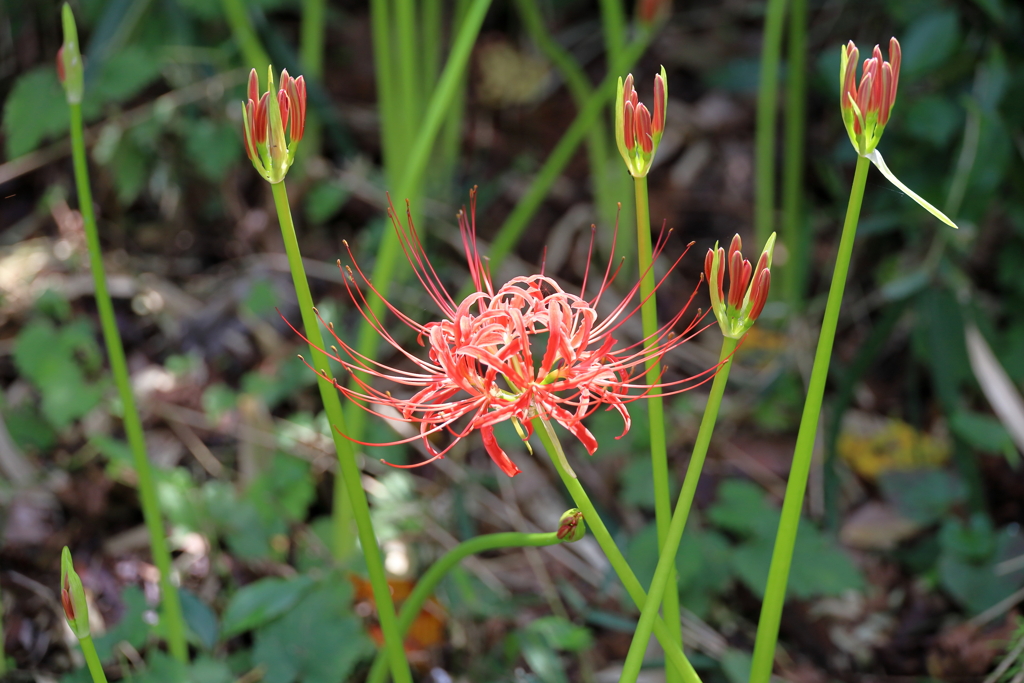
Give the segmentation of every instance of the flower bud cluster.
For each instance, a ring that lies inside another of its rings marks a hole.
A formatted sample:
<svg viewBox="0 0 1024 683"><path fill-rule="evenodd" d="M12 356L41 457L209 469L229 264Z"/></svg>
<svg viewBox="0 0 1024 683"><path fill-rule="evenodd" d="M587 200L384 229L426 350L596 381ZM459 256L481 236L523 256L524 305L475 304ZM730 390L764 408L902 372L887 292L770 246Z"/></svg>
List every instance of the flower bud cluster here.
<svg viewBox="0 0 1024 683"><path fill-rule="evenodd" d="M771 281L770 269L776 234L772 233L755 267L741 255L742 241L738 234L732 239L728 253L716 243L715 248L708 250L705 260L705 276L709 284L712 306L724 335L736 339L742 338L758 318L766 303ZM730 284L727 295L724 286L725 264L728 264Z"/></svg>
<svg viewBox="0 0 1024 683"><path fill-rule="evenodd" d="M61 602L68 623L72 631L78 639L89 638L90 632L88 606L82 582L74 567L70 551L65 545L62 552L61 563Z"/></svg>
<svg viewBox="0 0 1024 683"><path fill-rule="evenodd" d="M57 53L56 66L58 77L64 88L68 104L81 104L84 90L84 77L82 57L80 50L76 24L73 13L69 4L65 3L62 8L62 21L64 41Z"/></svg>
<svg viewBox="0 0 1024 683"><path fill-rule="evenodd" d="M243 121L246 153L256 169L271 184L283 181L294 159L297 146L304 133L306 110L306 87L303 77L292 78L285 69L281 73L279 89L275 93L272 66L268 72L268 90L260 97L257 71L253 69L250 74L247 88L248 100L243 103Z"/></svg>
<svg viewBox="0 0 1024 683"><path fill-rule="evenodd" d="M896 98L901 60L901 48L894 36L889 43L889 61L883 61L881 51L878 45L873 48L872 57L864 61L859 85L856 76L859 52L852 40L842 48L840 76L842 116L852 144L860 155L866 156L876 149L888 120Z"/></svg>
<svg viewBox="0 0 1024 683"><path fill-rule="evenodd" d="M562 542L574 542L583 538L585 534L585 525L583 512L576 508L571 508L561 515L557 536Z"/></svg>
<svg viewBox="0 0 1024 683"><path fill-rule="evenodd" d="M655 152L664 132L667 103L667 76L663 66L661 72L655 76L653 99L653 112L640 102L634 86L634 78L630 73L624 81L619 78L615 108L616 120L615 127L617 146L631 174L635 177L645 177L650 170Z"/></svg>

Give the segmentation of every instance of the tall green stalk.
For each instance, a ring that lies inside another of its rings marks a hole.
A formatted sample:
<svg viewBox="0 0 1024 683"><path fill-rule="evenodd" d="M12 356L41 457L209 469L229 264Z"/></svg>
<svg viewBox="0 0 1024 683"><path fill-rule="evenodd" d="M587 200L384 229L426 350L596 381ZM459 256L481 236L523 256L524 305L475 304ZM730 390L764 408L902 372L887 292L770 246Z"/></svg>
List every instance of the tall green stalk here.
<svg viewBox="0 0 1024 683"><path fill-rule="evenodd" d="M107 285L100 242L96 224L84 142L81 104L70 104L70 129L75 178L88 248L95 290L95 297L108 356L123 410L123 422L138 480L138 491L144 519L148 532L153 560L160 574L163 610L169 647L172 655L181 662L188 662L186 631L177 589L172 580L172 565L151 468L147 457L144 433L132 390L124 351Z"/></svg>
<svg viewBox="0 0 1024 683"><path fill-rule="evenodd" d="M403 175L397 182L394 195L401 201L418 194L439 131L445 119L445 115L459 89L471 51L490 5L491 0L474 0L460 29L411 149L404 161ZM371 279L379 295L371 298L370 306L373 316L380 317L384 314L383 300L387 297L396 274L395 270L402 252L396 231L384 231ZM364 320L358 332L357 351L365 357L374 358L380 337L371 324ZM365 422L365 411L354 406L349 414L350 437L360 438Z"/></svg>
<svg viewBox="0 0 1024 683"><path fill-rule="evenodd" d="M567 461L565 454L550 422L539 416L532 421L534 429L544 446L558 474L577 507L582 511L588 530L595 538L630 597L639 609L646 603L647 595L577 478L566 470L562 463ZM673 636L664 620L657 616L653 624L653 632L662 646L667 660L680 671L686 683L700 683L700 678L682 651L681 642Z"/></svg>
<svg viewBox="0 0 1024 683"><path fill-rule="evenodd" d="M614 86L618 77L617 72L609 72L594 91L549 155L531 183L528 189L499 228L489 250L491 272L497 272L500 266L516 244L553 184L570 160L591 127L611 100L615 97ZM631 68L647 47L651 33L645 32L628 46L623 68ZM467 296L470 284L460 291L460 298Z"/></svg>
<svg viewBox="0 0 1024 683"><path fill-rule="evenodd" d="M91 636L86 636L78 640L86 661L93 683L107 683L107 679Z"/></svg>
<svg viewBox="0 0 1024 683"><path fill-rule="evenodd" d="M785 271L786 294L793 311L801 309L805 291L810 258L810 241L809 226L803 213L803 183L806 124L807 12L807 0L790 0L789 17L783 173L783 188L782 201L785 242L789 251L789 259Z"/></svg>
<svg viewBox="0 0 1024 683"><path fill-rule="evenodd" d="M634 178L637 231L637 248L640 277L641 316L645 350L657 344L658 319L656 297L656 280L653 264L648 189L646 176ZM668 466L663 397L654 396L647 400L650 434L650 449L653 477L653 492L658 540L661 558L663 556L672 516L670 496L670 472ZM671 587L665 591L662 608L669 631L677 642L682 642L682 638L677 586L675 580L675 563L670 562L667 579ZM653 355L646 362L646 382L654 386L660 382L661 368L660 359Z"/></svg>
<svg viewBox="0 0 1024 683"><path fill-rule="evenodd" d="M437 586L450 570L467 557L495 549L521 547L540 547L553 545L563 542L557 537L557 532L541 533L503 532L474 537L457 545L432 564L420 579L404 602L398 616L399 629L403 636L406 634L428 598L433 594ZM367 679L367 683L384 683L387 673L386 662L379 651Z"/></svg>
<svg viewBox="0 0 1024 683"><path fill-rule="evenodd" d="M422 113L421 83L422 73L420 62L419 38L416 29L419 24L417 19L416 4L410 0L395 0L393 13L396 32L396 39L394 45L397 50L396 68L398 81L399 104L398 109L401 115L401 148L406 149L413 143Z"/></svg>
<svg viewBox="0 0 1024 683"><path fill-rule="evenodd" d="M222 0L222 7L236 41L241 49L244 60L260 73L264 73L271 62L257 35L247 12L247 8L243 0Z"/></svg>
<svg viewBox="0 0 1024 683"><path fill-rule="evenodd" d="M778 99L778 76L784 20L786 9L786 0L768 0L764 28L756 118L755 163L755 229L757 244L764 244L774 229L776 124Z"/></svg>
<svg viewBox="0 0 1024 683"><path fill-rule="evenodd" d="M675 573L675 560L714 429L732 363L731 357L737 346L737 340L724 336L719 361L720 365L712 385L688 467L665 540L661 546L659 559L646 600L641 609L641 614L620 677L620 683L634 683L638 678L644 655L663 595L675 592L672 587Z"/></svg>
<svg viewBox="0 0 1024 683"><path fill-rule="evenodd" d="M411 683L412 677L405 655L402 636L399 630L381 553L373 528L367 499L362 486L361 472L357 464L352 443L344 436L347 432L339 393L335 387L327 356L321 350L325 347L297 240L285 183L281 182L271 184L284 244L302 319L305 335L310 344L311 364L319 373L318 384L327 417L333 427L332 434L339 464L339 477L343 480L352 508L375 601L388 659L394 679L399 683Z"/></svg>
<svg viewBox="0 0 1024 683"><path fill-rule="evenodd" d="M750 683L769 683L792 559L809 472L833 346L870 162L866 157L858 156L857 163L836 261L800 424L790 473L785 495L756 636L751 672Z"/></svg>

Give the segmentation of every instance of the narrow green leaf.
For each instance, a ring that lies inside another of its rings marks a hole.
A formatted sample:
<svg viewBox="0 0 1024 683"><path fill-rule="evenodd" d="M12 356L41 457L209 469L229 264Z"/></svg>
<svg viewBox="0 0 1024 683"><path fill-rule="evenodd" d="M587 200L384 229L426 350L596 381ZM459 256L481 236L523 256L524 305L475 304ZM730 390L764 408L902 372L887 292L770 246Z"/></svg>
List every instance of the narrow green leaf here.
<svg viewBox="0 0 1024 683"><path fill-rule="evenodd" d="M876 149L866 156L887 179L934 216L949 226L955 228L959 228L945 214L936 208L913 191L898 179L887 166L884 161L880 152Z"/></svg>

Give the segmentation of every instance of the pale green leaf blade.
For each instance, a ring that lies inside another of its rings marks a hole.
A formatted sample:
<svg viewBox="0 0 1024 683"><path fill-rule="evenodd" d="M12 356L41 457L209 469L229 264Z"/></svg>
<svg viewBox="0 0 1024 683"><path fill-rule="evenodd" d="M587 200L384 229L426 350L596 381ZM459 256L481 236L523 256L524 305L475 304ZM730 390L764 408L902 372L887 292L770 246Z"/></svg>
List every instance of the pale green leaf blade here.
<svg viewBox="0 0 1024 683"><path fill-rule="evenodd" d="M930 213L944 223L953 228L959 228L946 215L913 191L898 179L886 165L879 151L876 149L866 156L886 178L902 191Z"/></svg>

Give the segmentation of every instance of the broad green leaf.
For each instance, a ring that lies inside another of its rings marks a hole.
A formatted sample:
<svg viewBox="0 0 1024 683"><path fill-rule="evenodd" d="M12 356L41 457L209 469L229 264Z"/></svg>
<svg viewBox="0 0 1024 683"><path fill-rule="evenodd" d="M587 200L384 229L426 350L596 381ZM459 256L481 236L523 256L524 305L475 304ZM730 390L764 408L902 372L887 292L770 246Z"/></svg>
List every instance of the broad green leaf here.
<svg viewBox="0 0 1024 683"><path fill-rule="evenodd" d="M218 642L220 628L217 617L213 611L197 596L187 589L180 589L179 594L184 619L190 630L197 636L199 641L205 649L212 650Z"/></svg>
<svg viewBox="0 0 1024 683"><path fill-rule="evenodd" d="M290 579L272 577L261 579L242 588L233 595L223 615L222 629L224 638L228 638L239 633L262 626L279 617L293 607L315 584L308 576L298 576Z"/></svg>
<svg viewBox="0 0 1024 683"><path fill-rule="evenodd" d="M960 42L960 22L957 12L951 9L937 11L914 19L901 40L903 59L901 70L901 77L906 77L908 81L937 70L955 53Z"/></svg>
<svg viewBox="0 0 1024 683"><path fill-rule="evenodd" d="M127 642L133 647L137 649L141 648L148 638L150 628L145 619L144 614L149 608L142 590L136 586L129 586L121 593L121 599L125 605L118 622L111 627L108 623L108 631L102 635L94 636L94 643L101 661L108 661L114 657L113 647L123 641Z"/></svg>
<svg viewBox="0 0 1024 683"><path fill-rule="evenodd" d="M956 228L959 227L954 223L943 213L921 197L900 181L889 169L886 165L879 150L875 149L867 157L886 178L926 210L941 221L951 227Z"/></svg>
<svg viewBox="0 0 1024 683"><path fill-rule="evenodd" d="M6 154L9 159L23 155L35 149L47 138L67 135L70 119L68 107L63 90L58 80L53 64L49 62L45 65L31 70L19 76L6 99L3 114L3 126L6 144Z"/></svg>
<svg viewBox="0 0 1024 683"><path fill-rule="evenodd" d="M590 631L586 628L573 623L563 617L552 615L535 619L526 628L526 632L539 635L550 648L569 652L580 652L588 648L592 643L592 637Z"/></svg>
<svg viewBox="0 0 1024 683"><path fill-rule="evenodd" d="M967 494L967 488L958 477L946 471L938 469L918 469L909 471L889 471L880 475L878 482L884 497L896 506L900 513L909 519L922 525L928 525L943 519L954 506L963 502Z"/></svg>
<svg viewBox="0 0 1024 683"><path fill-rule="evenodd" d="M318 225L327 221L344 206L350 195L348 189L336 181L330 180L323 180L313 185L306 197L305 206L305 213L310 222Z"/></svg>
<svg viewBox="0 0 1024 683"><path fill-rule="evenodd" d="M254 665L265 666L264 683L341 683L348 680L356 664L376 650L366 635L361 620L354 615L351 608L351 588L348 581L335 578L324 582L307 594L284 615L256 632L252 656Z"/></svg>

